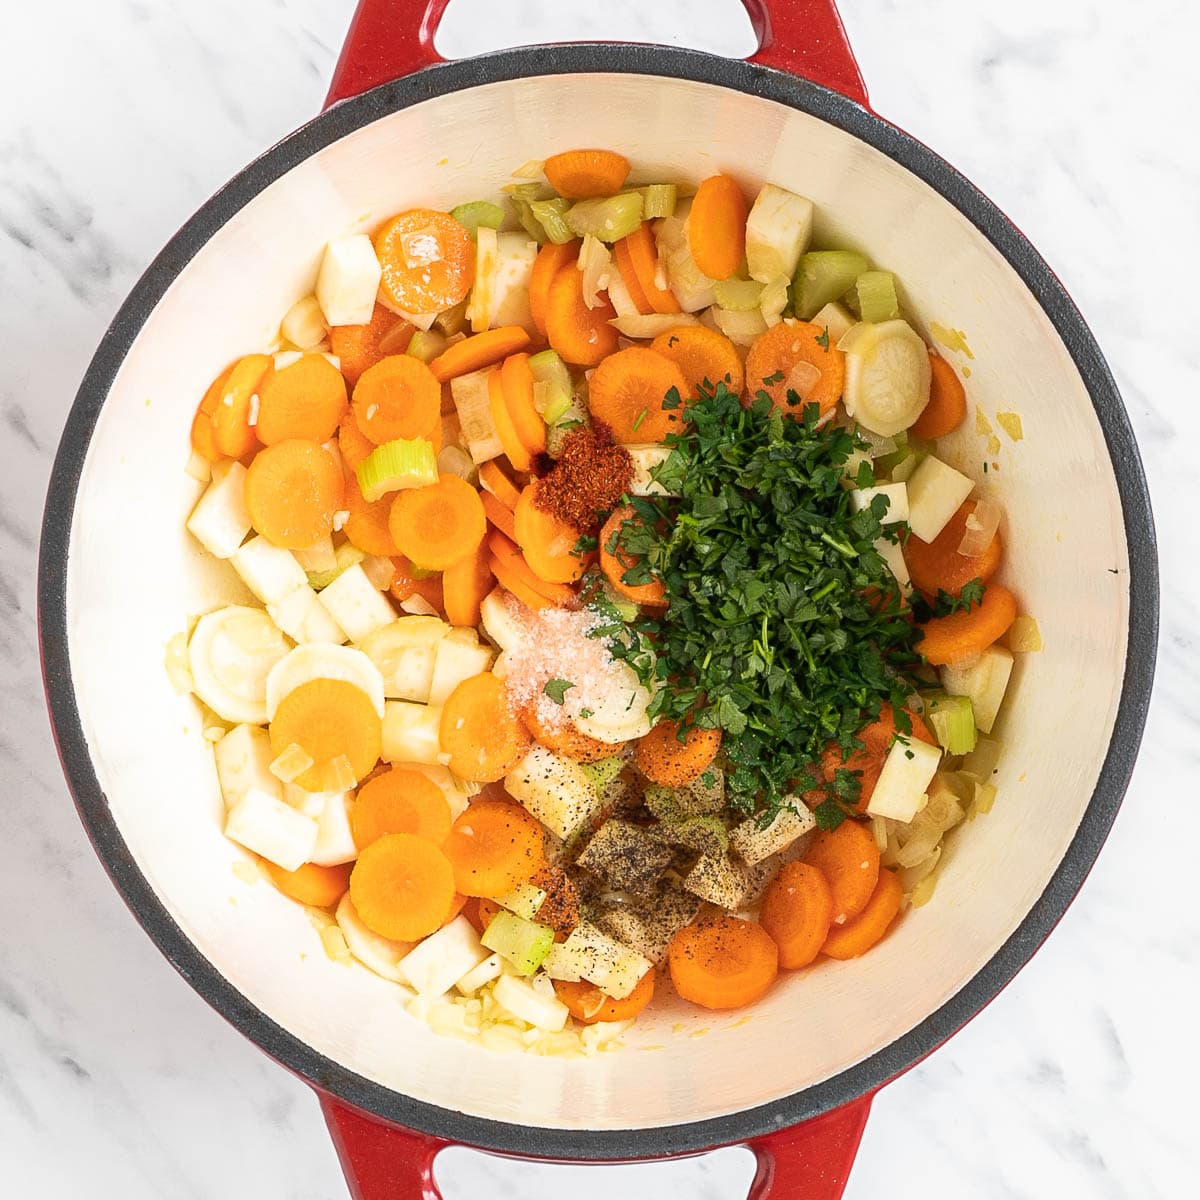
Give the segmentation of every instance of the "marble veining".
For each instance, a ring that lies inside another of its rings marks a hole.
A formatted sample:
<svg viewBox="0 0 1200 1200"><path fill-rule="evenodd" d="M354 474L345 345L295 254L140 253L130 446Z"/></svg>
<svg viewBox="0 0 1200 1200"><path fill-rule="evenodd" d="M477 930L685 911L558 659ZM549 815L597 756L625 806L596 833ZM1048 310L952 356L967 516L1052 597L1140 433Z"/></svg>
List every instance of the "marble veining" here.
<svg viewBox="0 0 1200 1200"><path fill-rule="evenodd" d="M843 14L877 109L937 149L999 202L1059 271L1103 345L1130 409L1156 500L1164 579L1160 680L1142 758L1121 818L1081 898L1019 980L944 1049L878 1096L847 1199L1169 1200L1197 1194L1193 1080L1200 1072L1200 1040L1193 1035L1200 971L1200 920L1194 902L1194 789L1200 757L1194 681L1198 603L1195 458L1198 305L1200 153L1192 122L1199 98L1192 53L1198 21L1184 0L1149 0L1130 16L1103 0L1061 5L1025 0L989 7L941 1L843 0ZM171 2L47 0L6 10L0 112L0 751L5 848L0 893L0 1196L332 1200L346 1193L311 1094L226 1026L172 971L126 913L86 842L61 778L41 701L34 625L35 551L44 490L60 428L88 359L125 292L171 231L237 168L319 107L352 5L321 0ZM440 47L455 55L554 37L643 37L744 54L753 42L737 0L553 5L453 0ZM604 1169L491 1163L463 1150L447 1154L438 1169L449 1199L629 1196L743 1197L753 1168L744 1150L681 1163Z"/></svg>

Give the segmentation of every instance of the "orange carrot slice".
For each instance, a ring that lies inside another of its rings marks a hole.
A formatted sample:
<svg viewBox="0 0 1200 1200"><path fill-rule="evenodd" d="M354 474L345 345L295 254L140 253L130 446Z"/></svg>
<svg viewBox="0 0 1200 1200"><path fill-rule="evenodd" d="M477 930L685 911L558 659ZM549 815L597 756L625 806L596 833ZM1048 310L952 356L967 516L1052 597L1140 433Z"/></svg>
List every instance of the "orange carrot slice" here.
<svg viewBox="0 0 1200 1200"><path fill-rule="evenodd" d="M490 492L505 506L514 511L520 495L520 490L494 461L488 461L479 466L479 476L481 485Z"/></svg>
<svg viewBox="0 0 1200 1200"><path fill-rule="evenodd" d="M515 527L515 520L512 510L505 506L490 491L480 491L480 498L484 508L485 514L490 524L503 533L511 540L515 541L516 536Z"/></svg>
<svg viewBox="0 0 1200 1200"><path fill-rule="evenodd" d="M854 750L848 757L844 757L839 746L832 742L823 752L821 762L823 776L826 782L834 782L837 769L847 769L859 776L860 794L856 810L864 812L877 783L888 754L899 733L892 707L884 704L877 720L862 728L856 736L863 744L863 748ZM936 746L936 739L920 717L911 711L907 715L911 725L911 738ZM825 798L825 791L818 791L818 801Z"/></svg>
<svg viewBox="0 0 1200 1200"><path fill-rule="evenodd" d="M362 851L351 873L350 884L351 901L364 924L381 936L396 941L416 941L439 929L455 897L454 872L447 857L437 845L427 839L409 833L393 833L379 838Z"/></svg>
<svg viewBox="0 0 1200 1200"><path fill-rule="evenodd" d="M400 214L386 222L375 235L374 246L382 268L381 287L385 297L394 307L411 314L438 313L454 306L465 298L472 283L474 271L474 245L466 229L446 213L427 209L414 209Z"/></svg>
<svg viewBox="0 0 1200 1200"><path fill-rule="evenodd" d="M544 172L552 187L562 196L574 199L612 196L621 189L630 171L630 161L619 153L601 149L581 149L556 154L544 161Z"/></svg>
<svg viewBox="0 0 1200 1200"><path fill-rule="evenodd" d="M282 698L269 729L272 750L277 756L292 745L300 746L314 763L294 781L309 792L322 790L328 778L328 769L333 760L345 756L356 779L364 779L379 760L381 745L381 721L370 698L360 688L341 680L317 678L300 685Z"/></svg>
<svg viewBox="0 0 1200 1200"><path fill-rule="evenodd" d="M669 433L682 429L683 399L688 393L688 385L679 367L669 359L646 347L628 347L604 358L591 376L589 387L589 409L593 419L608 426L615 440L622 443L661 443ZM675 410L664 406L673 402L679 405Z"/></svg>
<svg viewBox="0 0 1200 1200"><path fill-rule="evenodd" d="M624 280L629 270L633 274L640 288L641 294L651 311L665 314L681 312L680 305L669 288L660 287L658 283L659 267L658 253L649 222L643 222L637 230L615 244L616 259Z"/></svg>
<svg viewBox="0 0 1200 1200"><path fill-rule="evenodd" d="M544 832L542 826L520 805L507 801L476 800L457 819L445 844L445 852L452 864L457 889L465 895L491 897L501 896L530 879L544 863Z"/></svg>
<svg viewBox="0 0 1200 1200"><path fill-rule="evenodd" d="M696 265L702 273L715 280L724 280L736 273L745 255L745 230L749 207L738 183L729 175L717 175L702 181L693 200L687 223L689 248Z"/></svg>
<svg viewBox="0 0 1200 1200"><path fill-rule="evenodd" d="M590 983L582 982L555 981L554 986L557 997L568 1009L572 1017L584 1025L590 1025L598 1022L625 1021L634 1019L647 1007L654 996L655 972L652 967L642 978L629 996L621 1000L614 999Z"/></svg>
<svg viewBox="0 0 1200 1200"><path fill-rule="evenodd" d="M476 627L480 620L480 606L482 601L492 589L494 578L488 564L489 552L482 543L475 553L464 558L446 569L443 575L443 595L447 619L455 626Z"/></svg>
<svg viewBox="0 0 1200 1200"><path fill-rule="evenodd" d="M962 505L933 542L926 543L912 533L904 543L903 552L914 586L931 598L940 590L957 596L964 585L977 578L987 582L999 568L1003 554L1003 543L998 533L981 555L969 556L958 554L958 548L966 532L967 519L975 510L977 502L969 500Z"/></svg>
<svg viewBox="0 0 1200 1200"><path fill-rule="evenodd" d="M255 400L259 387L272 363L270 356L255 353L237 361L228 376L212 415L216 446L222 456L239 459L255 451L260 443L256 427L250 423L252 418L259 419L253 410L259 402Z"/></svg>
<svg viewBox="0 0 1200 1200"><path fill-rule="evenodd" d="M502 561L491 553L488 562L489 568L501 586L528 607L536 611L554 606L552 601L528 585L523 577L514 570L515 559L509 559Z"/></svg>
<svg viewBox="0 0 1200 1200"><path fill-rule="evenodd" d="M773 939L758 925L723 913L715 917L686 927L677 933L670 944L668 959L671 977L679 996L702 1007L715 1010L735 1009L756 1002L770 987L778 974L778 951Z"/></svg>
<svg viewBox="0 0 1200 1200"><path fill-rule="evenodd" d="M744 373L741 359L734 344L721 333L706 326L696 325L679 327L665 332L654 339L650 349L677 364L688 386L683 398L690 400L698 399L701 384L708 384L710 388L725 381L728 391L740 396L744 383Z"/></svg>
<svg viewBox="0 0 1200 1200"><path fill-rule="evenodd" d="M450 346L429 364L430 369L439 382L446 382L450 379L477 371L500 361L529 345L530 337L523 327L514 325L491 329L470 336Z"/></svg>
<svg viewBox="0 0 1200 1200"><path fill-rule="evenodd" d="M827 330L814 324L787 319L770 328L756 339L747 356L745 368L746 387L753 399L765 390L775 407L787 414L802 418L805 405L816 403L822 416L833 410L842 394L845 370L845 356L828 337ZM797 380L797 369L802 364L821 373L815 382ZM801 404L792 405L787 398L789 390L800 395Z"/></svg>
<svg viewBox="0 0 1200 1200"><path fill-rule="evenodd" d="M308 353L280 371L269 367L258 386L259 408L255 431L262 444L270 446L283 440L297 438L318 442L328 441L334 435L348 405L345 381L339 371L322 354Z"/></svg>
<svg viewBox="0 0 1200 1200"><path fill-rule="evenodd" d="M632 506L625 506L614 510L602 528L599 539L599 558L601 569L611 584L621 595L637 604L653 607L663 607L667 604L665 588L661 581L656 579L646 583L631 584L624 581L624 575L632 570L637 560L630 553L619 546L619 531L626 522L640 520Z"/></svg>
<svg viewBox="0 0 1200 1200"><path fill-rule="evenodd" d="M810 863L790 862L783 866L764 894L760 914L760 923L779 948L779 966L785 969L797 969L813 962L826 942L834 916L833 893L823 874Z"/></svg>
<svg viewBox="0 0 1200 1200"><path fill-rule="evenodd" d="M440 726L440 746L449 757L449 768L462 779L481 783L499 780L517 764L529 748L530 740L526 729L509 708L504 683L493 674L486 673L463 680L445 701Z"/></svg>
<svg viewBox="0 0 1200 1200"><path fill-rule="evenodd" d="M293 871L289 871L266 859L260 859L261 864L276 888L291 899L308 906L327 909L336 906L348 889L352 863L333 866L321 866L311 863L304 864Z"/></svg>
<svg viewBox="0 0 1200 1200"><path fill-rule="evenodd" d="M422 772L396 767L391 767L375 775L360 787L350 811L352 834L356 845L361 851L386 834L401 833L415 834L440 845L450 833L451 819L450 807L443 791Z"/></svg>
<svg viewBox="0 0 1200 1200"><path fill-rule="evenodd" d="M436 484L400 492L393 503L389 520L389 527L395 546L414 563L427 570L444 570L475 552L486 535L487 523L479 494L472 485L456 475L442 474Z"/></svg>
<svg viewBox="0 0 1200 1200"><path fill-rule="evenodd" d="M866 906L857 918L842 926L833 925L820 952L829 957L842 960L858 957L879 942L889 930L899 913L903 898L903 887L897 875L888 869L880 872L878 883Z"/></svg>
<svg viewBox="0 0 1200 1200"><path fill-rule="evenodd" d="M394 493L387 493L374 502L367 501L363 496L356 477L352 474L346 478L343 505L348 515L343 526L343 532L352 544L367 554L391 557L400 553L391 535L389 520L395 497Z"/></svg>
<svg viewBox="0 0 1200 1200"><path fill-rule="evenodd" d="M540 579L550 583L564 584L573 582L581 576L585 568L584 560L574 549L579 535L574 529L538 507L535 502L536 484L530 483L522 493L514 513L517 541L531 570Z"/></svg>
<svg viewBox="0 0 1200 1200"><path fill-rule="evenodd" d="M966 400L964 387L951 364L930 348L931 384L930 400L910 430L915 437L930 440L946 436L959 426L966 414Z"/></svg>
<svg viewBox="0 0 1200 1200"><path fill-rule="evenodd" d="M721 745L721 730L691 726L687 727L683 740L679 738L680 726L677 721L662 719L636 743L635 760L638 770L653 782L666 786L682 786L700 777L713 761Z"/></svg>
<svg viewBox="0 0 1200 1200"><path fill-rule="evenodd" d="M623 238L613 244L613 253L620 277L637 311L642 314L649 314L655 311L646 295L634 265L627 238Z"/></svg>
<svg viewBox="0 0 1200 1200"><path fill-rule="evenodd" d="M543 338L547 335L546 320L551 284L561 269L577 261L581 242L577 239L567 243L558 244L549 242L541 248L535 260L530 281L529 294L531 314L534 325Z"/></svg>
<svg viewBox="0 0 1200 1200"><path fill-rule="evenodd" d="M922 626L922 636L914 648L933 666L959 663L980 654L1005 634L1017 616L1017 603L1013 593L1000 584L992 583L986 586L981 603L966 611L958 611L944 617L933 618Z"/></svg>
<svg viewBox="0 0 1200 1200"><path fill-rule="evenodd" d="M376 445L399 439L412 439L425 436L435 425L440 426L441 388L428 366L413 356L394 355L383 359L363 372L354 389L352 400L354 418L362 434Z"/></svg>
<svg viewBox="0 0 1200 1200"><path fill-rule="evenodd" d="M218 375L208 387L198 406L193 419L190 436L193 451L210 462L215 462L222 457L221 452L216 443L214 416L215 410L233 370L232 365Z"/></svg>
<svg viewBox="0 0 1200 1200"><path fill-rule="evenodd" d="M382 305L376 302L369 324L333 326L330 330L330 350L340 361L342 374L349 385L355 385L363 372L388 355L404 354L416 328Z"/></svg>
<svg viewBox="0 0 1200 1200"><path fill-rule="evenodd" d="M831 889L834 906L833 921L835 925L841 925L858 916L865 908L877 884L880 871L880 852L868 826L856 820L846 819L835 830L818 830L804 860L821 872Z"/></svg>
<svg viewBox="0 0 1200 1200"><path fill-rule="evenodd" d="M537 703L530 703L521 708L520 716L535 740L549 750L580 763L593 763L612 756L615 751L614 745L601 742L581 732L570 721L564 721L561 725L553 727L540 720Z"/></svg>
<svg viewBox="0 0 1200 1200"><path fill-rule="evenodd" d="M535 456L546 451L546 426L534 403L534 377L529 365L529 354L517 353L506 358L501 369L501 379L505 404L516 435L530 455Z"/></svg>
<svg viewBox="0 0 1200 1200"><path fill-rule="evenodd" d="M335 514L343 505L344 481L334 457L316 442L294 439L282 441L266 447L257 454L248 469L245 484L245 503L254 529L275 545L291 549L304 549L331 533Z"/></svg>
<svg viewBox="0 0 1200 1200"><path fill-rule="evenodd" d="M375 444L362 433L351 414L344 418L339 426L337 435L339 450L346 468L352 472L375 448Z"/></svg>
<svg viewBox="0 0 1200 1200"><path fill-rule="evenodd" d="M487 546L490 554L506 568L505 576L514 575L522 581L525 586L535 591L553 603L562 606L574 599L574 591L564 584L548 581L535 574L527 562L518 545L499 530L494 529L488 533Z"/></svg>
<svg viewBox="0 0 1200 1200"><path fill-rule="evenodd" d="M596 365L617 348L618 334L609 321L615 318L615 313L606 298L597 308L589 308L584 300L582 288L582 275L577 266L567 265L552 280L547 300L546 319L547 337L551 345L567 363L588 367Z"/></svg>
<svg viewBox="0 0 1200 1200"><path fill-rule="evenodd" d="M504 452L515 470L525 472L532 470L532 457L517 432L505 399L501 369L494 369L488 377L489 403L491 415Z"/></svg>

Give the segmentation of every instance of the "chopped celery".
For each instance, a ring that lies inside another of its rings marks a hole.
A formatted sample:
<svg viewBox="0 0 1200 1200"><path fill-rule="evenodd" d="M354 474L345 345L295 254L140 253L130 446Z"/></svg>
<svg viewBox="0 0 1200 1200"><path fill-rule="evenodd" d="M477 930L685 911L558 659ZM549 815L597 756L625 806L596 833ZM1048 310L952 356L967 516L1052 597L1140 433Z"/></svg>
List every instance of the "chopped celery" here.
<svg viewBox="0 0 1200 1200"><path fill-rule="evenodd" d="M575 236L565 219L565 215L570 205L569 201L558 197L550 199L529 201L529 206L532 216L540 223L548 240L556 244L564 244L572 240Z"/></svg>
<svg viewBox="0 0 1200 1200"><path fill-rule="evenodd" d="M688 784L676 787L654 784L647 785L644 794L645 807L658 819L665 822L678 822L694 816L720 813L725 807L724 774L717 768L711 767L697 779Z"/></svg>
<svg viewBox="0 0 1200 1200"><path fill-rule="evenodd" d="M535 403L541 398L543 402L540 410L546 423L551 426L561 420L572 401L572 388L569 370L556 351L547 349L529 357L528 366L535 382ZM537 385L544 385L540 390Z"/></svg>
<svg viewBox="0 0 1200 1200"><path fill-rule="evenodd" d="M891 476L894 482L906 482L926 456L922 451L906 450L904 456L891 469Z"/></svg>
<svg viewBox="0 0 1200 1200"><path fill-rule="evenodd" d="M643 199L642 218L647 220L670 217L674 215L678 197L678 192L676 184L653 184L640 189Z"/></svg>
<svg viewBox="0 0 1200 1200"><path fill-rule="evenodd" d="M464 331L466 324L466 313L468 301L464 299L457 304L441 313L435 318L434 327L447 338Z"/></svg>
<svg viewBox="0 0 1200 1200"><path fill-rule="evenodd" d="M875 323L896 319L899 315L899 307L895 289L894 276L889 271L871 270L860 274L855 283L855 291L858 302L859 314L864 321Z"/></svg>
<svg viewBox="0 0 1200 1200"><path fill-rule="evenodd" d="M415 330L405 353L426 363L430 362L441 354L446 348L447 339L443 334L431 329L427 331Z"/></svg>
<svg viewBox="0 0 1200 1200"><path fill-rule="evenodd" d="M481 225L493 229L498 229L504 218L503 209L498 205L489 201L473 201L456 206L448 214L473 236Z"/></svg>
<svg viewBox="0 0 1200 1200"><path fill-rule="evenodd" d="M619 775L624 766L624 759L618 756L613 756L591 763L581 764L583 772L589 779L598 794L602 794Z"/></svg>
<svg viewBox="0 0 1200 1200"><path fill-rule="evenodd" d="M307 573L307 584L313 589L318 591L329 585L346 569L363 561L366 556L364 552L347 541L335 548L334 554L336 566L326 571Z"/></svg>
<svg viewBox="0 0 1200 1200"><path fill-rule="evenodd" d="M398 439L379 446L356 467L356 474L364 499L371 503L379 499L386 493L403 489L421 487L437 482L438 477L436 456L431 442L426 439Z"/></svg>
<svg viewBox="0 0 1200 1200"><path fill-rule="evenodd" d="M575 235L582 236L589 234L607 243L612 243L634 232L641 224L643 212L643 196L636 191L605 198L585 199L574 204L566 213L566 222Z"/></svg>
<svg viewBox="0 0 1200 1200"><path fill-rule="evenodd" d="M503 895L494 897L496 903L506 910L528 921L533 921L546 899L546 892L531 883L526 882L520 884L510 892Z"/></svg>
<svg viewBox="0 0 1200 1200"><path fill-rule="evenodd" d="M925 696L925 717L942 747L951 755L965 755L974 750L976 743L976 729L972 701L967 696L951 696L944 693L938 693Z"/></svg>
<svg viewBox="0 0 1200 1200"><path fill-rule="evenodd" d="M825 304L842 296L870 266L863 255L850 251L834 250L808 252L801 255L793 283L793 309L798 317L807 320L816 314Z"/></svg>
<svg viewBox="0 0 1200 1200"><path fill-rule="evenodd" d="M658 835L671 844L685 847L703 854L725 855L729 849L729 831L717 815L700 815L685 818L676 822L665 822L659 828Z"/></svg>
<svg viewBox="0 0 1200 1200"><path fill-rule="evenodd" d="M749 311L758 308L761 302L765 284L756 281L731 278L726 280L714 281L713 290L716 302L721 308L731 311Z"/></svg>
<svg viewBox="0 0 1200 1200"><path fill-rule="evenodd" d="M572 398L571 402L555 423L549 426L547 432L547 453L552 457L557 457L561 451L562 443L566 436L573 430L588 423L588 415L577 398Z"/></svg>
<svg viewBox="0 0 1200 1200"><path fill-rule="evenodd" d="M626 622L631 622L639 616L640 608L636 603L623 596L614 589L606 577L599 579L600 590L609 604L616 610L621 619Z"/></svg>
<svg viewBox="0 0 1200 1200"><path fill-rule="evenodd" d="M902 430L892 436L891 440L894 444L894 449L874 457L878 468L885 473L889 473L901 462L910 456L907 430Z"/></svg>
<svg viewBox="0 0 1200 1200"><path fill-rule="evenodd" d="M523 975L531 975L546 958L554 944L554 930L547 926L535 923L510 912L501 910L490 922L481 939L483 945L508 961Z"/></svg>
<svg viewBox="0 0 1200 1200"><path fill-rule="evenodd" d="M515 213L519 222L532 239L540 245L547 241L545 229L533 214L531 205L534 201L547 198L545 187L536 183L511 185L503 190L507 192Z"/></svg>

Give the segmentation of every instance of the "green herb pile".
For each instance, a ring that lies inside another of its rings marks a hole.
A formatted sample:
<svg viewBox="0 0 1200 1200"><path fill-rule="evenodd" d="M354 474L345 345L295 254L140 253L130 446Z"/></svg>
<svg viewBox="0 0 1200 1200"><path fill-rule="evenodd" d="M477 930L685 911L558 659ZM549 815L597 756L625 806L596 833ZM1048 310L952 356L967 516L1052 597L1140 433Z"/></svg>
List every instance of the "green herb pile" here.
<svg viewBox="0 0 1200 1200"><path fill-rule="evenodd" d="M905 614L898 585L873 543L894 535L880 526L888 501L878 496L868 510L852 514L845 479L846 462L858 445L852 433L836 426L819 427L815 404L798 417L782 414L763 396L748 409L720 383L688 408L689 427L668 439L674 450L654 474L676 497L637 497L630 501L637 515L614 535L633 564L622 578L631 585L662 579L671 602L667 614L642 613L625 625L615 612L596 632L648 682L659 684L650 714L722 729L730 805L768 821L798 792L821 788L826 796L815 811L822 827L836 827L859 798L859 777L841 767L826 781L819 767L822 751L833 741L846 755L862 745L853 735L891 702L903 734L911 731L901 706L917 685L909 673L921 662L912 649L918 634ZM863 464L857 486L874 484L869 462ZM665 407L678 406L678 396L668 396Z"/></svg>

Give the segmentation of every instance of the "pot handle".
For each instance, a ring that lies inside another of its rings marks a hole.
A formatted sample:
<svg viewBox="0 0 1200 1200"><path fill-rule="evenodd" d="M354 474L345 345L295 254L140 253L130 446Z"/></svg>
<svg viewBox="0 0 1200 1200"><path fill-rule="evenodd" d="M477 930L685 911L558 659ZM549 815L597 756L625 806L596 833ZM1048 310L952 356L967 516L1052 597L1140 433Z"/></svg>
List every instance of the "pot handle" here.
<svg viewBox="0 0 1200 1200"><path fill-rule="evenodd" d="M800 1125L756 1138L750 1145L758 1164L747 1200L841 1200L872 1103L870 1095ZM353 1200L444 1200L433 1176L434 1159L450 1142L412 1130L385 1124L320 1092L320 1102Z"/></svg>
<svg viewBox="0 0 1200 1200"><path fill-rule="evenodd" d="M360 0L334 72L325 106L444 61L433 46L437 29L451 0ZM867 103L867 93L834 0L742 0L760 45L749 61L804 78L840 92L862 105Z"/></svg>

